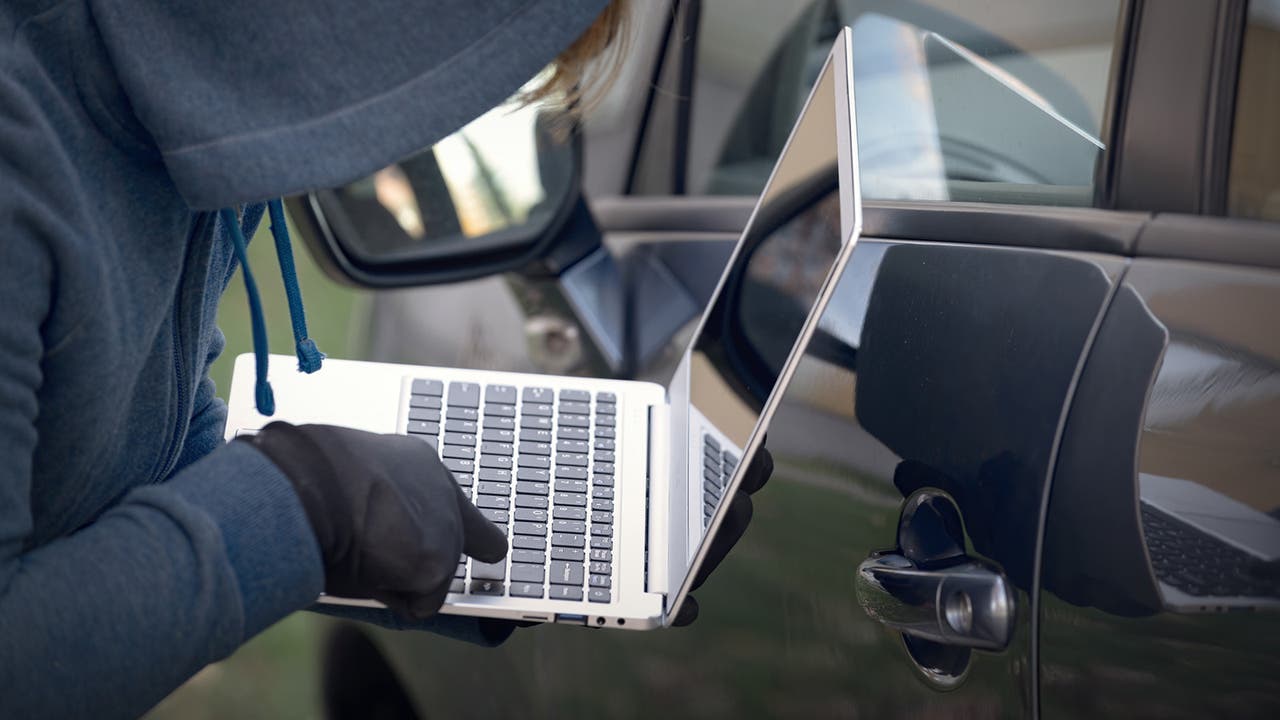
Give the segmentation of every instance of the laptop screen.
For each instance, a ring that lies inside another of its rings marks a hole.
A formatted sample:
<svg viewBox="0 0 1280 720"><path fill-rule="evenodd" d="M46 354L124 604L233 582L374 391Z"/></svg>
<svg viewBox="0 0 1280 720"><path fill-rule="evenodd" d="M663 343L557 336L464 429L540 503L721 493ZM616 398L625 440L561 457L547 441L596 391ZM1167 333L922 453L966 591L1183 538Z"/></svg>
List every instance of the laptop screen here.
<svg viewBox="0 0 1280 720"><path fill-rule="evenodd" d="M726 443L740 453L755 428L842 246L837 165L837 144L834 71L830 62L823 69L789 143L782 154L692 348L690 360L690 402L696 411L691 427L696 431L701 420L717 445Z"/></svg>

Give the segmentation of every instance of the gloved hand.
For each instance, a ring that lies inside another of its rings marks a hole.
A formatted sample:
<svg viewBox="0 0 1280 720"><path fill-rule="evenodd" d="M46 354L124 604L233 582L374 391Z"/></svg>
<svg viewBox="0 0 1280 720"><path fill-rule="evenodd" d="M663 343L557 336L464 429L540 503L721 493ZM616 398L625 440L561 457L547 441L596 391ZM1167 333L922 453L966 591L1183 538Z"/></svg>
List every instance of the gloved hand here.
<svg viewBox="0 0 1280 720"><path fill-rule="evenodd" d="M325 592L339 597L378 599L403 619L423 619L436 613L443 603L462 552L484 562L497 562L507 554L508 538L469 501L429 444L410 436L382 435L341 427L272 422L255 435L236 438L252 444L278 466L296 490L320 546L325 566Z"/></svg>
<svg viewBox="0 0 1280 720"><path fill-rule="evenodd" d="M773 472L773 462L771 454L762 444L756 452L738 489L730 500L727 513L711 543L708 553L692 585L693 590L700 588L744 534L753 514L752 495L763 487ZM685 600L672 624L676 626L687 626L697 619L700 607L691 593Z"/></svg>

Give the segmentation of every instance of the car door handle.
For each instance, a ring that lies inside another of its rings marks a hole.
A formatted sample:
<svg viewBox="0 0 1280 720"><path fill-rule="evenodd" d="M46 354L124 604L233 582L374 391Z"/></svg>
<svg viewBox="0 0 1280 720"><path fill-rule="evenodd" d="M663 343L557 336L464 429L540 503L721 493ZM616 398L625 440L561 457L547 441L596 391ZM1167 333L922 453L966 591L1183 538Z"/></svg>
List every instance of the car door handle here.
<svg viewBox="0 0 1280 720"><path fill-rule="evenodd" d="M1001 573L969 558L963 558L957 563L941 569L922 569L905 556L894 552L873 554L859 566L855 585L860 604L870 617L903 634L947 645L988 650L1002 650L1008 645L1014 626L1015 604L1010 585Z"/></svg>

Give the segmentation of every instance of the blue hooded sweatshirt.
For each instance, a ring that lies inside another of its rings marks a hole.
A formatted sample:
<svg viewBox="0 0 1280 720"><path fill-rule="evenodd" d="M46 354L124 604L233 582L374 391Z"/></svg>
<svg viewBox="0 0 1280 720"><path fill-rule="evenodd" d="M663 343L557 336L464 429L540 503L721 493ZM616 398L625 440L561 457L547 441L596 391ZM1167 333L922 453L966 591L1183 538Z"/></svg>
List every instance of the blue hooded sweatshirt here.
<svg viewBox="0 0 1280 720"><path fill-rule="evenodd" d="M245 236L251 236L269 198L354 181L431 143L506 98L584 30L604 6L604 0L271 0L4 0L0 13L0 717L129 717L141 714L207 663L223 658L259 631L314 601L324 582L320 552L293 488L274 465L247 444L222 444L225 409L206 373L224 344L214 322L218 299L236 268L231 234L216 211L230 207ZM475 620L442 618L428 627L458 637L477 637Z"/></svg>

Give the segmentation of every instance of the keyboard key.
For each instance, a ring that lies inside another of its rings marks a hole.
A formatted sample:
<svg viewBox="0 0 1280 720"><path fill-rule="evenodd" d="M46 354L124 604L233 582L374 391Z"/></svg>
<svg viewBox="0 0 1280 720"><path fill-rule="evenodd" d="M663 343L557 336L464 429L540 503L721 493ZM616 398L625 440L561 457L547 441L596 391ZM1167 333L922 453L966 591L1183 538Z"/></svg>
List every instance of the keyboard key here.
<svg viewBox="0 0 1280 720"><path fill-rule="evenodd" d="M547 527L545 523L522 522L516 522L514 525L514 534L519 535L524 535L545 536L547 533Z"/></svg>
<svg viewBox="0 0 1280 720"><path fill-rule="evenodd" d="M506 405L501 405L487 404L484 410L486 416L514 418L516 414L516 410L514 406Z"/></svg>
<svg viewBox="0 0 1280 720"><path fill-rule="evenodd" d="M704 503L714 506L717 505L720 498L719 495L710 490L706 490L704 493Z"/></svg>
<svg viewBox="0 0 1280 720"><path fill-rule="evenodd" d="M551 551L551 559L555 561L584 562L584 550L579 548L565 547L553 547Z"/></svg>
<svg viewBox="0 0 1280 720"><path fill-rule="evenodd" d="M515 506L518 508L532 508L546 510L550 504L546 496L523 494L517 494L515 498Z"/></svg>
<svg viewBox="0 0 1280 720"><path fill-rule="evenodd" d="M551 464L550 458L544 456L530 455L521 455L518 463L520 467L525 467L541 469L549 469Z"/></svg>
<svg viewBox="0 0 1280 720"><path fill-rule="evenodd" d="M486 495L481 494L477 498L475 503L478 507L482 508L506 510L509 508L509 499L504 495L496 495L492 494Z"/></svg>
<svg viewBox="0 0 1280 720"><path fill-rule="evenodd" d="M597 392L596 397L598 403L616 403L616 395L612 392Z"/></svg>
<svg viewBox="0 0 1280 720"><path fill-rule="evenodd" d="M589 601L595 603L607 603L611 601L610 591L608 589L597 587L591 587L588 596Z"/></svg>
<svg viewBox="0 0 1280 720"><path fill-rule="evenodd" d="M602 588L607 588L611 587L611 578L606 575L589 575L589 585L593 587Z"/></svg>
<svg viewBox="0 0 1280 720"><path fill-rule="evenodd" d="M513 430L515 426L515 422L513 418L507 417L498 417L490 415L486 415L483 422L484 429L494 429Z"/></svg>
<svg viewBox="0 0 1280 720"><path fill-rule="evenodd" d="M583 565L579 563L574 563L554 561L550 564L549 571L550 582L553 584L564 585L582 585L585 573Z"/></svg>
<svg viewBox="0 0 1280 720"><path fill-rule="evenodd" d="M539 580L537 583L523 583L513 582L511 586L510 593L511 597L536 598L542 598L544 593L544 587Z"/></svg>
<svg viewBox="0 0 1280 720"><path fill-rule="evenodd" d="M581 601L583 597L583 591L581 587L570 585L552 585L549 589L549 599L560 600Z"/></svg>
<svg viewBox="0 0 1280 720"><path fill-rule="evenodd" d="M434 422L414 421L409 421L407 427L408 434L429 435L438 435L440 427L439 424Z"/></svg>
<svg viewBox="0 0 1280 720"><path fill-rule="evenodd" d="M603 575L607 576L611 575L611 563L606 561L593 561L589 564L588 571L590 575Z"/></svg>
<svg viewBox="0 0 1280 720"><path fill-rule="evenodd" d="M526 441L533 442L550 443L552 439L551 432L545 429L527 428L522 428L519 434L519 438L522 443Z"/></svg>
<svg viewBox="0 0 1280 720"><path fill-rule="evenodd" d="M504 509L481 508L480 513L488 520L499 525L505 525L510 521L509 512Z"/></svg>
<svg viewBox="0 0 1280 720"><path fill-rule="evenodd" d="M558 466L555 473L557 478L573 479L580 480L585 480L587 476L587 471L585 467L565 466Z"/></svg>
<svg viewBox="0 0 1280 720"><path fill-rule="evenodd" d="M465 589L465 581L461 579L456 579L451 582L449 592L452 593L462 593Z"/></svg>
<svg viewBox="0 0 1280 720"><path fill-rule="evenodd" d="M612 537L591 537L590 546L593 549L612 550Z"/></svg>
<svg viewBox="0 0 1280 720"><path fill-rule="evenodd" d="M546 509L526 508L517 508L514 513L514 519L517 521L523 521L541 523L546 523L548 519L548 513Z"/></svg>
<svg viewBox="0 0 1280 720"><path fill-rule="evenodd" d="M439 397L443 394L443 384L440 380L415 379L412 384L411 392L415 395L423 395Z"/></svg>
<svg viewBox="0 0 1280 720"><path fill-rule="evenodd" d="M594 442L594 449L612 451L615 449L615 441L610 439L597 437Z"/></svg>
<svg viewBox="0 0 1280 720"><path fill-rule="evenodd" d="M721 475L718 471L707 468L704 468L704 479L707 483L711 483L717 488L721 488Z"/></svg>
<svg viewBox="0 0 1280 720"><path fill-rule="evenodd" d="M612 512L593 512L591 515L591 522L594 523L612 525L614 520Z"/></svg>
<svg viewBox="0 0 1280 720"><path fill-rule="evenodd" d="M520 549L516 549L511 551L510 555L513 566L518 563L525 563L539 565L544 565L546 561L546 553L542 551Z"/></svg>
<svg viewBox="0 0 1280 720"><path fill-rule="evenodd" d="M456 482L461 486L466 487L470 487L473 483L473 476L468 473L452 473Z"/></svg>
<svg viewBox="0 0 1280 720"><path fill-rule="evenodd" d="M553 413L552 405L546 404L528 403L521 407L521 413L524 415L550 418Z"/></svg>
<svg viewBox="0 0 1280 720"><path fill-rule="evenodd" d="M450 382L449 386L448 405L452 406L476 408L479 406L480 392L480 387L477 383L457 382Z"/></svg>
<svg viewBox="0 0 1280 720"><path fill-rule="evenodd" d="M479 429L477 423L474 421L451 419L447 419L445 423L445 428L447 432L456 433L461 433L475 435Z"/></svg>
<svg viewBox="0 0 1280 720"><path fill-rule="evenodd" d="M729 466L736 467L739 461L738 457L726 450L723 454L723 463Z"/></svg>
<svg viewBox="0 0 1280 720"><path fill-rule="evenodd" d="M596 426L599 428L611 428L616 426L616 418L612 415L596 415Z"/></svg>
<svg viewBox="0 0 1280 720"><path fill-rule="evenodd" d="M563 493L557 492L554 496L554 501L556 505L561 505L581 507L585 507L587 498L585 494L571 493Z"/></svg>
<svg viewBox="0 0 1280 720"><path fill-rule="evenodd" d="M447 445L459 445L463 446L474 447L477 437L473 434L447 433L444 436L444 443Z"/></svg>
<svg viewBox="0 0 1280 720"><path fill-rule="evenodd" d="M609 500L595 499L591 503L591 509L594 511L599 511L612 512L614 507L613 502Z"/></svg>
<svg viewBox="0 0 1280 720"><path fill-rule="evenodd" d="M719 441L712 436L708 434L704 434L703 439L704 445L708 445L712 447L718 452L721 448Z"/></svg>
<svg viewBox="0 0 1280 720"><path fill-rule="evenodd" d="M596 437L601 438L614 439L616 435L614 427L597 427L596 432Z"/></svg>
<svg viewBox="0 0 1280 720"><path fill-rule="evenodd" d="M515 386L505 385L488 385L485 390L485 401L488 403L496 403L510 405L514 405L517 400L517 392Z"/></svg>
<svg viewBox="0 0 1280 720"><path fill-rule="evenodd" d="M462 491L463 496L469 500L472 498L472 493L470 489L465 489L465 487Z"/></svg>
<svg viewBox="0 0 1280 720"><path fill-rule="evenodd" d="M597 450L595 457L595 461L613 463L615 458L614 452L608 451Z"/></svg>
<svg viewBox="0 0 1280 720"><path fill-rule="evenodd" d="M590 552L590 557L593 562L598 562L611 563L612 559L612 554L611 550L593 549Z"/></svg>
<svg viewBox="0 0 1280 720"><path fill-rule="evenodd" d="M531 468L519 468L517 471L517 479L538 482L547 482L550 480L549 471L545 469Z"/></svg>
<svg viewBox="0 0 1280 720"><path fill-rule="evenodd" d="M591 534L594 536L607 536L611 537L613 532L613 527L610 525L594 524L591 528Z"/></svg>
<svg viewBox="0 0 1280 720"><path fill-rule="evenodd" d="M569 507L556 507L553 512L553 518L557 519L576 520L586 521L587 517L587 512L585 508Z"/></svg>
<svg viewBox="0 0 1280 720"><path fill-rule="evenodd" d="M594 474L592 480L593 484L598 487L604 487L609 488L614 486L614 479L612 475L598 474Z"/></svg>
<svg viewBox="0 0 1280 720"><path fill-rule="evenodd" d="M470 473L474 471L474 462L470 460L451 458L444 458L442 461L445 467L451 471L465 473Z"/></svg>
<svg viewBox="0 0 1280 720"><path fill-rule="evenodd" d="M505 562L492 563L484 563L472 560L471 576L473 580L504 580L506 567Z"/></svg>
<svg viewBox="0 0 1280 720"><path fill-rule="evenodd" d="M447 409L446 415L446 419L477 420L479 416L478 409L467 407L460 407L452 406Z"/></svg>
<svg viewBox="0 0 1280 720"><path fill-rule="evenodd" d="M555 520L553 523L553 532L557 533L572 534L577 534L581 535L586 533L586 523L582 521L564 520Z"/></svg>
<svg viewBox="0 0 1280 720"><path fill-rule="evenodd" d="M540 564L522 564L512 563L510 572L512 583L536 583L541 584L543 581L543 566Z"/></svg>
<svg viewBox="0 0 1280 720"><path fill-rule="evenodd" d="M493 455L482 455L480 459L480 464L482 468L487 468L510 469L512 466L512 458L508 457Z"/></svg>
<svg viewBox="0 0 1280 720"><path fill-rule="evenodd" d="M523 429L537 429L548 430L552 427L551 418L534 416L522 415L519 426Z"/></svg>
<svg viewBox="0 0 1280 720"><path fill-rule="evenodd" d="M562 427L558 430L558 438L568 439L587 440L590 434L588 429L584 427Z"/></svg>
<svg viewBox="0 0 1280 720"><path fill-rule="evenodd" d="M585 535L561 534L553 534L551 538L551 543L553 547L564 547L581 548L585 546Z"/></svg>
<svg viewBox="0 0 1280 720"><path fill-rule="evenodd" d="M612 403L597 402L596 413L599 415L605 415L612 416L616 415L616 405Z"/></svg>
<svg viewBox="0 0 1280 720"><path fill-rule="evenodd" d="M514 440L514 431L509 429L491 428L485 428L481 437L485 441L511 444Z"/></svg>
<svg viewBox="0 0 1280 720"><path fill-rule="evenodd" d="M470 586L470 593L474 595L486 595L499 596L503 595L504 585L501 581L487 580L475 580L473 579Z"/></svg>
<svg viewBox="0 0 1280 720"><path fill-rule="evenodd" d="M515 549L545 551L547 544L546 537L516 535L511 538L511 546Z"/></svg>
<svg viewBox="0 0 1280 720"><path fill-rule="evenodd" d="M514 446L508 443L486 442L481 443L481 452L485 454L496 455L504 455L509 456L513 454L514 450Z"/></svg>
<svg viewBox="0 0 1280 720"><path fill-rule="evenodd" d="M561 428L585 428L589 427L589 417L585 415L577 415L561 414L558 423Z"/></svg>
<svg viewBox="0 0 1280 720"><path fill-rule="evenodd" d="M591 494L593 499L605 499L612 500L614 497L614 492L612 488L606 487L594 487Z"/></svg>
<svg viewBox="0 0 1280 720"><path fill-rule="evenodd" d="M511 487L509 483L487 482L482 482L476 487L477 495L490 495L504 497L510 495Z"/></svg>
<svg viewBox="0 0 1280 720"><path fill-rule="evenodd" d="M557 465L574 466L580 466L585 467L588 463L588 457L586 454L566 453L558 453L556 457Z"/></svg>
<svg viewBox="0 0 1280 720"><path fill-rule="evenodd" d="M440 453L442 458L458 458L471 460L474 456L474 450L470 447L455 445L448 445L446 444Z"/></svg>
<svg viewBox="0 0 1280 720"><path fill-rule="evenodd" d="M465 556L462 556L465 558L459 562L456 568L454 578L460 578L465 577L466 571L466 565Z"/></svg>
<svg viewBox="0 0 1280 720"><path fill-rule="evenodd" d="M561 492L586 493L588 489L586 480L580 480L564 479L556 479L555 486L556 491Z"/></svg>
<svg viewBox="0 0 1280 720"><path fill-rule="evenodd" d="M590 403L590 393L582 390L562 389L559 394L560 401L583 402Z"/></svg>
<svg viewBox="0 0 1280 720"><path fill-rule="evenodd" d="M519 452L523 455L551 456L551 447L550 443L542 442L526 442L522 441L519 446Z"/></svg>
<svg viewBox="0 0 1280 720"><path fill-rule="evenodd" d="M553 401L554 395L550 388L542 387L526 387L522 393L522 400L526 403L549 403Z"/></svg>
<svg viewBox="0 0 1280 720"><path fill-rule="evenodd" d="M719 456L704 456L704 471L710 471L719 474L721 470L721 462Z"/></svg>
<svg viewBox="0 0 1280 720"><path fill-rule="evenodd" d="M437 423L441 420L441 415L439 409L411 408L408 415L409 420L414 421L419 421Z"/></svg>
<svg viewBox="0 0 1280 720"><path fill-rule="evenodd" d="M512 478L510 469L494 468L482 468L479 472L479 480L486 481L506 483L510 483Z"/></svg>
<svg viewBox="0 0 1280 720"><path fill-rule="evenodd" d="M582 440L560 439L557 442L557 452L566 453L587 454L588 450L588 443Z"/></svg>
<svg viewBox="0 0 1280 720"><path fill-rule="evenodd" d="M614 465L610 463L597 462L592 465L592 469L594 473L612 474L614 471Z"/></svg>
<svg viewBox="0 0 1280 720"><path fill-rule="evenodd" d="M569 414L586 415L591 412L589 403L570 401L562 401L560 404L560 412Z"/></svg>
<svg viewBox="0 0 1280 720"><path fill-rule="evenodd" d="M527 495L533 495L548 496L550 489L550 484L546 483L522 481L516 484L516 491L518 495L526 494Z"/></svg>

